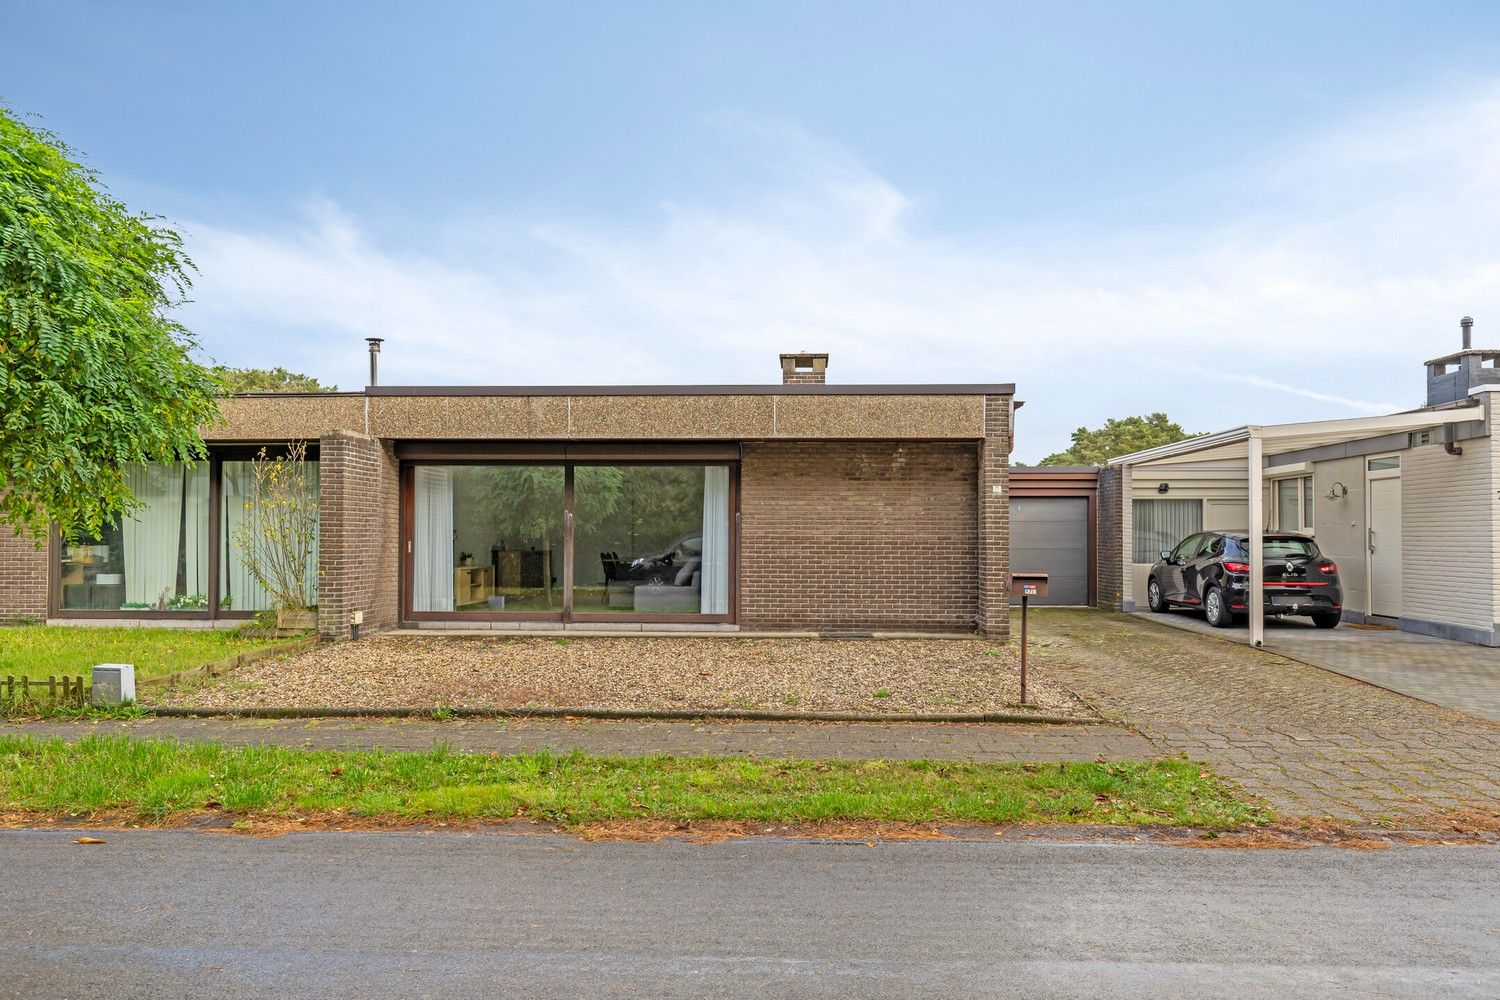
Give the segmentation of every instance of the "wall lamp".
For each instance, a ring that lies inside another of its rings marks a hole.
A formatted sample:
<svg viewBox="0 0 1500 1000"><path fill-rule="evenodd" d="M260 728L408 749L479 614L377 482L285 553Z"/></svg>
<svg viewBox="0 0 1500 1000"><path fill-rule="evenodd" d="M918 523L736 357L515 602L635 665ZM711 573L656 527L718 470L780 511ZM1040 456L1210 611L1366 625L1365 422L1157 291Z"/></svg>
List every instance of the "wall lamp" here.
<svg viewBox="0 0 1500 1000"><path fill-rule="evenodd" d="M1325 498L1331 500L1339 500L1348 496L1348 488L1340 482L1333 482Z"/></svg>
<svg viewBox="0 0 1500 1000"><path fill-rule="evenodd" d="M1163 482L1158 484L1156 490L1158 494L1165 494L1169 492L1169 483Z"/></svg>

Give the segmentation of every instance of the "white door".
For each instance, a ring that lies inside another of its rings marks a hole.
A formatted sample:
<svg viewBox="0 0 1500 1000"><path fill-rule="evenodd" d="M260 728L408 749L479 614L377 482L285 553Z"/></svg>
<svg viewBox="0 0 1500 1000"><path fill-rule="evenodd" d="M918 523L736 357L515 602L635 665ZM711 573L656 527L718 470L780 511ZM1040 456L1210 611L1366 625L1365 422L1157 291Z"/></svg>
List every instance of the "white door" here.
<svg viewBox="0 0 1500 1000"><path fill-rule="evenodd" d="M1402 516L1401 481L1399 477L1369 479L1369 514L1368 531L1370 592L1369 614L1397 618L1402 614L1401 576L1402 572Z"/></svg>

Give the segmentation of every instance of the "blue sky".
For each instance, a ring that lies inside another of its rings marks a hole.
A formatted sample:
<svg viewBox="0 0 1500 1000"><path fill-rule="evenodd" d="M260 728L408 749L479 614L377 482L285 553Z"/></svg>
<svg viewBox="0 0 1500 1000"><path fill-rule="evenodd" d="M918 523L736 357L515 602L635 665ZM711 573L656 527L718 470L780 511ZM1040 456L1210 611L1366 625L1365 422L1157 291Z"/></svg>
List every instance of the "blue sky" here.
<svg viewBox="0 0 1500 1000"><path fill-rule="evenodd" d="M1421 402L1421 361L1457 348L1457 317L1472 312L1481 344L1500 345L1500 8L1492 4L1136 4L286 4L0 3L0 97L68 139L132 207L165 215L183 232L201 272L183 316L212 358L231 364L287 365L352 388L363 384L362 336L387 336L383 381L416 383L749 382L774 380L779 350L829 350L833 381L1015 381L1024 400L1018 457L1032 460L1107 416L1164 409L1191 428L1353 415Z"/></svg>

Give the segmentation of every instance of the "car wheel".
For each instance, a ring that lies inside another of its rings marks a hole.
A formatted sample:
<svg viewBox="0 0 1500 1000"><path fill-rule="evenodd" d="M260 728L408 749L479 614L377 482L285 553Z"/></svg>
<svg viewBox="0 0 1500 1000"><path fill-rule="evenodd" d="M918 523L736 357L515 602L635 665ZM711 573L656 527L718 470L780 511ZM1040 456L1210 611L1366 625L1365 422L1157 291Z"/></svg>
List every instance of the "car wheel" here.
<svg viewBox="0 0 1500 1000"><path fill-rule="evenodd" d="M644 584L650 586L664 586L667 582L665 576L658 572L649 574L643 581Z"/></svg>
<svg viewBox="0 0 1500 1000"><path fill-rule="evenodd" d="M1153 577L1148 582L1148 605L1151 611L1157 613L1162 613L1168 611L1168 606L1157 580Z"/></svg>
<svg viewBox="0 0 1500 1000"><path fill-rule="evenodd" d="M1331 629L1336 627L1340 624L1341 618L1341 612L1337 612L1326 614L1316 614L1311 616L1316 627L1320 629Z"/></svg>
<svg viewBox="0 0 1500 1000"><path fill-rule="evenodd" d="M1234 617L1220 588L1215 586L1209 588L1204 599L1204 609L1208 623L1215 628L1227 628L1233 624Z"/></svg>

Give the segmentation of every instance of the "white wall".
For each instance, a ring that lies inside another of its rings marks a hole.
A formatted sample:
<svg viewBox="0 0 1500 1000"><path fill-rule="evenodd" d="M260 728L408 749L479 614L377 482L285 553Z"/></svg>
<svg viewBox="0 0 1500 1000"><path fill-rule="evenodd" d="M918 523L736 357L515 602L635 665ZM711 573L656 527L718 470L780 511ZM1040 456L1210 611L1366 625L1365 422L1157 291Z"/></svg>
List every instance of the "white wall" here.
<svg viewBox="0 0 1500 1000"><path fill-rule="evenodd" d="M1490 441L1464 441L1462 456L1449 456L1440 445L1426 445L1402 452L1402 618L1492 630L1495 621L1494 520Z"/></svg>

